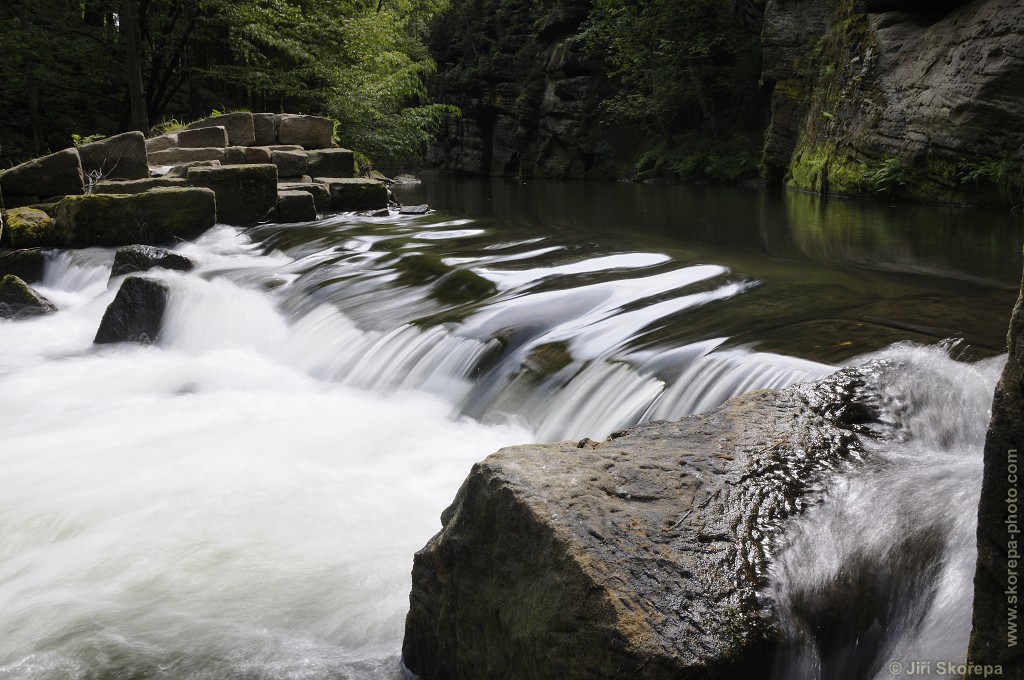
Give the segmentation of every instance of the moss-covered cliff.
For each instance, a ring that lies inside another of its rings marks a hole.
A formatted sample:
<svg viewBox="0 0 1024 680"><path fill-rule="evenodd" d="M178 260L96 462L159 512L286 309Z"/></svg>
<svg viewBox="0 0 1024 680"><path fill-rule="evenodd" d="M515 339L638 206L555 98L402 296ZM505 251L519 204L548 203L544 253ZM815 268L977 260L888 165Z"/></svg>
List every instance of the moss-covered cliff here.
<svg viewBox="0 0 1024 680"><path fill-rule="evenodd" d="M942 202L1024 203L1024 93L1018 85L1024 81L1024 6L1013 0L918 2L910 0L828 0L770 0L763 35L766 86L772 88L772 119L766 136L765 165L770 181L824 194L889 197Z"/></svg>

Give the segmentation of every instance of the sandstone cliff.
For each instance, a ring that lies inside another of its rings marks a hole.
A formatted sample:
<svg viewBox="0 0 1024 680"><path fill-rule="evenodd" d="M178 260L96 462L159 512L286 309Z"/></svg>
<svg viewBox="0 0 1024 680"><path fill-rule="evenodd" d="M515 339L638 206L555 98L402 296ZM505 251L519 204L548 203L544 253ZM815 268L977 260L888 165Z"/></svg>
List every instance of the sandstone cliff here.
<svg viewBox="0 0 1024 680"><path fill-rule="evenodd" d="M822 3L805 0L770 0L763 33L765 85L773 87L772 118L766 137L765 162L771 181L827 194L901 196L920 200L1020 202L1024 179L1024 52L1024 6L1014 0L916 2L909 0L832 0Z"/></svg>

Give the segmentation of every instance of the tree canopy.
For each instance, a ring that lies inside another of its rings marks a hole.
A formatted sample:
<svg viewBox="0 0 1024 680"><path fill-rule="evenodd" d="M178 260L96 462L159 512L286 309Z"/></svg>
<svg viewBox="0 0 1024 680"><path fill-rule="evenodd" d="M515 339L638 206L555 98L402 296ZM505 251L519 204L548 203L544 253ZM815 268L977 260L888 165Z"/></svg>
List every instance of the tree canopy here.
<svg viewBox="0 0 1024 680"><path fill-rule="evenodd" d="M70 145L72 135L110 134L140 126L140 119L154 126L172 119L191 120L218 110L244 109L324 114L338 119L339 141L387 164L416 154L447 108L427 104L424 82L435 66L423 44L428 22L442 9L448 0L19 0L0 9L0 116L9 124L0 133L2 152L9 160ZM132 74L141 82L133 106ZM138 30L135 50L130 36Z"/></svg>

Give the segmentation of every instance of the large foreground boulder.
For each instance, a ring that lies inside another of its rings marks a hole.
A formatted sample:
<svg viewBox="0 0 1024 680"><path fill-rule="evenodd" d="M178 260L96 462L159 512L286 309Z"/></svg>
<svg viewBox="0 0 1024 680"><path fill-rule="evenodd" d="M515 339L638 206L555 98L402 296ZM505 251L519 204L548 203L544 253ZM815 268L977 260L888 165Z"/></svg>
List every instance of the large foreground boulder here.
<svg viewBox="0 0 1024 680"><path fill-rule="evenodd" d="M149 174L145 137L141 132L135 131L117 135L78 147L83 171L87 176L113 180L131 180L147 178Z"/></svg>
<svg viewBox="0 0 1024 680"><path fill-rule="evenodd" d="M255 142L253 114L248 112L235 112L212 117L193 122L187 126L188 130L211 127L223 127L226 131L228 138L228 144L232 146L252 146Z"/></svg>
<svg viewBox="0 0 1024 680"><path fill-rule="evenodd" d="M70 148L26 162L0 173L0 190L3 194L5 204L10 207L32 203L38 198L80 194L84 193L84 178L81 160L77 149Z"/></svg>
<svg viewBox="0 0 1024 680"><path fill-rule="evenodd" d="M766 677L778 636L768 605L758 596L766 582L767 555L783 520L797 511L820 472L837 468L860 445L854 434L870 413L850 398L861 380L854 371L843 371L813 388L797 387L778 392L761 391L731 400L712 413L641 426L600 443L588 441L506 448L474 466L452 505L442 515L443 528L415 557L403 657L406 667L426 680L465 680L496 677L506 680L741 679Z"/></svg>
<svg viewBox="0 0 1024 680"><path fill-rule="evenodd" d="M248 226L267 219L277 202L277 167L271 164L255 164L242 166L202 167L193 167L188 170L189 185L208 188L216 194L217 214L219 222L233 225Z"/></svg>
<svg viewBox="0 0 1024 680"><path fill-rule="evenodd" d="M1021 294L1012 313L1007 341L1009 355L994 394L991 418L985 444L981 500L979 504L977 538L978 556L974 584L973 626L968 655L969 662L985 666L1002 665L1003 678L1024 678L1024 643L1021 639L1021 617L1024 612L1024 520L1024 385L1024 279Z"/></svg>
<svg viewBox="0 0 1024 680"><path fill-rule="evenodd" d="M31 288L26 282L14 275L5 275L0 280L0 318L14 319L49 314L57 311L56 306Z"/></svg>
<svg viewBox="0 0 1024 680"><path fill-rule="evenodd" d="M16 249L46 247L55 247L63 244L63 239L55 228L52 218L45 212L35 208L21 207L7 210L5 214L6 227L3 237L4 242Z"/></svg>
<svg viewBox="0 0 1024 680"><path fill-rule="evenodd" d="M101 246L110 247L135 244L159 245L196 238L216 222L217 206L214 192L208 189L189 187L185 188L156 188L140 194L98 194L66 197L57 206L57 224L67 244L73 247Z"/></svg>
<svg viewBox="0 0 1024 680"><path fill-rule="evenodd" d="M168 288L163 282L129 275L122 283L114 299L105 312L94 340L96 344L124 342L134 342L149 344L157 341L168 299Z"/></svg>

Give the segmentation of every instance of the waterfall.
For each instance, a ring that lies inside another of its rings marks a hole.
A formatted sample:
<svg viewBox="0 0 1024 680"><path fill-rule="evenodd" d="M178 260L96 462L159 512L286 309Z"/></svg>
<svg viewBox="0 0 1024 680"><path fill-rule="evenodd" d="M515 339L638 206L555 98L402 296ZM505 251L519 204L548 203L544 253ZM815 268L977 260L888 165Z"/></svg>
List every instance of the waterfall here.
<svg viewBox="0 0 1024 680"><path fill-rule="evenodd" d="M771 593L790 642L774 673L775 680L881 680L922 668L941 677L941 663L961 664L965 660L970 629L976 549L975 535L985 433L994 389L1004 358L970 364L954 361L944 348L904 345L864 358L876 372L879 389L877 404L888 432L885 443L865 439L869 463L835 480L823 501L789 526L786 543L773 567Z"/></svg>
<svg viewBox="0 0 1024 680"><path fill-rule="evenodd" d="M516 232L496 237L473 220L438 218L390 222L341 217L308 225L261 227L246 233L222 225L174 249L197 262L193 272L148 271L170 289L160 338L154 345L93 345L92 338L120 280L109 281L110 249L50 252L39 291L59 306L57 315L0 324L0 470L0 679L108 677L397 680L412 555L439 527L439 516L474 462L505 445L604 436L635 424L709 410L736 394L821 378L836 367L757 349L706 323L735 324L728 310L763 283L726 265L664 252L593 252L592 244ZM779 562L772 591L795 642L779 678L871 677L831 673L843 659L864 657L864 668L897 654L926 656L963 643L973 513L980 462L978 431L955 424L983 418L996 365L955 363L936 349L906 347L884 354L888 424L905 442L872 450L871 465L831 488L828 500L799 520ZM864 624L855 640L831 620L822 599L850 591L862 598ZM487 294L454 302L439 299L433 286L447 271L487 281ZM438 251L436 273L403 277L404 258ZM865 576L886 568L893 576L875 582ZM831 637L815 638L823 616ZM691 315L710 309L701 327ZM904 548L929 560L908 560Z"/></svg>

